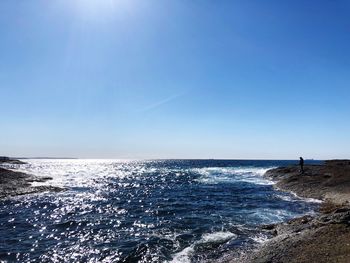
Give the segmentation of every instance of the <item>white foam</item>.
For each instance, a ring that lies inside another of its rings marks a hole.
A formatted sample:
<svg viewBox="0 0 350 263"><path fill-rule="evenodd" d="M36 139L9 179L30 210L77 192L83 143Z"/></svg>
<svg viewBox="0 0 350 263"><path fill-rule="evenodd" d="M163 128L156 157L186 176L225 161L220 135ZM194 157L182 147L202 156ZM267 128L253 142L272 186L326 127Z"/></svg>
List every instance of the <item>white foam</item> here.
<svg viewBox="0 0 350 263"><path fill-rule="evenodd" d="M302 199L306 202L315 203L323 203L324 201L318 199L310 198L304 198Z"/></svg>
<svg viewBox="0 0 350 263"><path fill-rule="evenodd" d="M190 170L201 175L197 180L198 182L208 184L227 183L240 181L242 182L246 182L263 185L269 185L274 184L274 182L263 177L266 171L273 167L266 168L250 167L211 167L207 168L197 168Z"/></svg>
<svg viewBox="0 0 350 263"><path fill-rule="evenodd" d="M306 198L298 196L296 193L291 191L290 193L291 195L276 194L276 197L284 201L293 202L299 202L301 201L311 203L323 203L323 201L318 199L310 198Z"/></svg>
<svg viewBox="0 0 350 263"><path fill-rule="evenodd" d="M264 243L269 240L269 237L265 235L261 234L255 236L254 235L251 239L257 243L261 244Z"/></svg>
<svg viewBox="0 0 350 263"><path fill-rule="evenodd" d="M253 220L254 221L260 224L270 224L284 221L285 219L293 217L294 213L290 211L282 209L261 208L260 208L257 208L250 216Z"/></svg>
<svg viewBox="0 0 350 263"><path fill-rule="evenodd" d="M277 195L278 198L284 201L293 202L294 201L292 197L287 195Z"/></svg>
<svg viewBox="0 0 350 263"><path fill-rule="evenodd" d="M311 198L307 198L298 196L295 192L291 191L290 193L297 198L303 201L313 203L323 203L323 201L318 199Z"/></svg>
<svg viewBox="0 0 350 263"><path fill-rule="evenodd" d="M226 232L220 231L219 232L209 233L203 235L201 239L198 243L214 243L227 241L235 237L237 237L236 234L230 232Z"/></svg>
<svg viewBox="0 0 350 263"><path fill-rule="evenodd" d="M190 263L191 261L191 256L194 252L194 248L193 245L189 247L187 247L181 251L175 254L173 258L169 263Z"/></svg>
<svg viewBox="0 0 350 263"><path fill-rule="evenodd" d="M172 263L187 263L191 262L191 256L194 252L195 250L195 246L197 245L209 243L222 243L230 240L237 237L237 235L233 233L230 232L218 231L219 232L209 233L202 235L201 239L195 242L190 246L175 254L174 253L173 259L169 262Z"/></svg>

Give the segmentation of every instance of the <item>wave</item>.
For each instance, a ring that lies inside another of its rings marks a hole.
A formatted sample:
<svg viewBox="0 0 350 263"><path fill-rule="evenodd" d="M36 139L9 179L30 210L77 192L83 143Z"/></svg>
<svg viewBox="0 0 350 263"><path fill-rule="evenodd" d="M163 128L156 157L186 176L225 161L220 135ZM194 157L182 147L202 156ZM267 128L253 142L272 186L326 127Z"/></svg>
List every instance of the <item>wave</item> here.
<svg viewBox="0 0 350 263"><path fill-rule="evenodd" d="M191 261L191 257L194 253L196 249L197 246L209 244L219 244L224 243L232 239L237 237L237 235L231 232L217 231L219 232L207 233L202 235L201 239L195 242L190 246L185 248L181 251L175 254L174 253L173 259L168 263L190 263Z"/></svg>
<svg viewBox="0 0 350 263"><path fill-rule="evenodd" d="M260 244L264 243L270 239L267 235L260 233L256 235L251 238L254 242Z"/></svg>
<svg viewBox="0 0 350 263"><path fill-rule="evenodd" d="M299 199L299 200L303 200L304 202L313 203L320 203L318 204L325 202L323 201L318 199L312 198L301 197L296 194L295 192L291 191L290 193L295 197Z"/></svg>
<svg viewBox="0 0 350 263"><path fill-rule="evenodd" d="M270 185L274 184L274 182L263 177L266 171L274 167L263 168L259 167L211 167L207 168L195 168L191 171L200 175L201 176L195 180L198 182L208 184L228 183L237 182L245 182L262 185Z"/></svg>
<svg viewBox="0 0 350 263"><path fill-rule="evenodd" d="M226 232L221 231L217 232L204 234L199 242L199 243L203 244L204 243L219 243L230 240L231 239L237 236L236 235L236 234L230 232Z"/></svg>
<svg viewBox="0 0 350 263"><path fill-rule="evenodd" d="M181 251L175 254L173 258L169 263L190 263L191 261L191 256L194 252L194 247L192 246L188 247L187 247Z"/></svg>
<svg viewBox="0 0 350 263"><path fill-rule="evenodd" d="M298 195L294 192L292 191L288 191L288 195L287 193L283 193L275 194L276 197L281 200L291 202L299 202L301 201L309 203L320 204L325 202L319 199L302 197Z"/></svg>

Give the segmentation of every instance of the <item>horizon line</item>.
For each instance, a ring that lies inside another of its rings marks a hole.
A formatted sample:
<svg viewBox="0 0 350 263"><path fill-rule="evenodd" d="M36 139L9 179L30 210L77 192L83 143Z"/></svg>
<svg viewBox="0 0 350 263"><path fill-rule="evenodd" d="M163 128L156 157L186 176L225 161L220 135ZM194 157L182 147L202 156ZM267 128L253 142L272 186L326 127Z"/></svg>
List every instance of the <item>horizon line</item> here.
<svg viewBox="0 0 350 263"><path fill-rule="evenodd" d="M286 159L264 158L124 158L126 157L118 158L94 158L88 157L90 158L72 157L40 157L36 156L38 157L10 157L8 158L17 159L57 159L78 160L239 160L243 160L241 161L248 160L256 161L254 160L278 161L290 161L299 160L299 157L298 157L294 159ZM315 161L336 160L349 160L346 158L322 159L306 158L304 159L307 161Z"/></svg>

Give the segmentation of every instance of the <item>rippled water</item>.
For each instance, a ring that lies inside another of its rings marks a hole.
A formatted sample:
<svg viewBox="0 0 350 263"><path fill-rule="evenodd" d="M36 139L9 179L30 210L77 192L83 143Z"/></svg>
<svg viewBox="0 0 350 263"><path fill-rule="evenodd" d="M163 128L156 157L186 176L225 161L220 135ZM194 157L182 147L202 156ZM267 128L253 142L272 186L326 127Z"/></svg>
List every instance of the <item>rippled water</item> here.
<svg viewBox="0 0 350 263"><path fill-rule="evenodd" d="M67 191L59 193L46 193L23 196L0 201L0 260L7 261L76 262L191 262L212 261L229 251L262 241L266 238L263 233L259 232L257 226L281 221L307 213L312 213L317 204L273 189L272 183L261 176L270 168L291 163L287 161L185 160L130 161L108 160L28 160L28 164L15 167L28 173L54 177L47 184L66 187Z"/></svg>

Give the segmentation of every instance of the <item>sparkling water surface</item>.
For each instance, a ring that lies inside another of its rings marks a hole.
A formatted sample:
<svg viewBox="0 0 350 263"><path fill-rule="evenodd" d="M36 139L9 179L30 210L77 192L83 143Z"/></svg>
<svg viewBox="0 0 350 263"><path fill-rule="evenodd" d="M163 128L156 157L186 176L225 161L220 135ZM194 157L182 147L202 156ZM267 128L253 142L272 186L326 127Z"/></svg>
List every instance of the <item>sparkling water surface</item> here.
<svg viewBox="0 0 350 263"><path fill-rule="evenodd" d="M292 161L189 160L150 160L146 161L104 160L40 160L30 159L27 164L12 167L31 174L53 177L46 184L63 187L68 190L58 193L45 193L22 196L0 201L0 260L7 262L17 261L22 262L195 262L214 261L227 252L263 241L268 237L258 229L259 225L279 222L308 213L313 213L318 204L312 200L302 199L291 194L275 190L271 181L263 178L264 172L273 167L297 163Z"/></svg>

